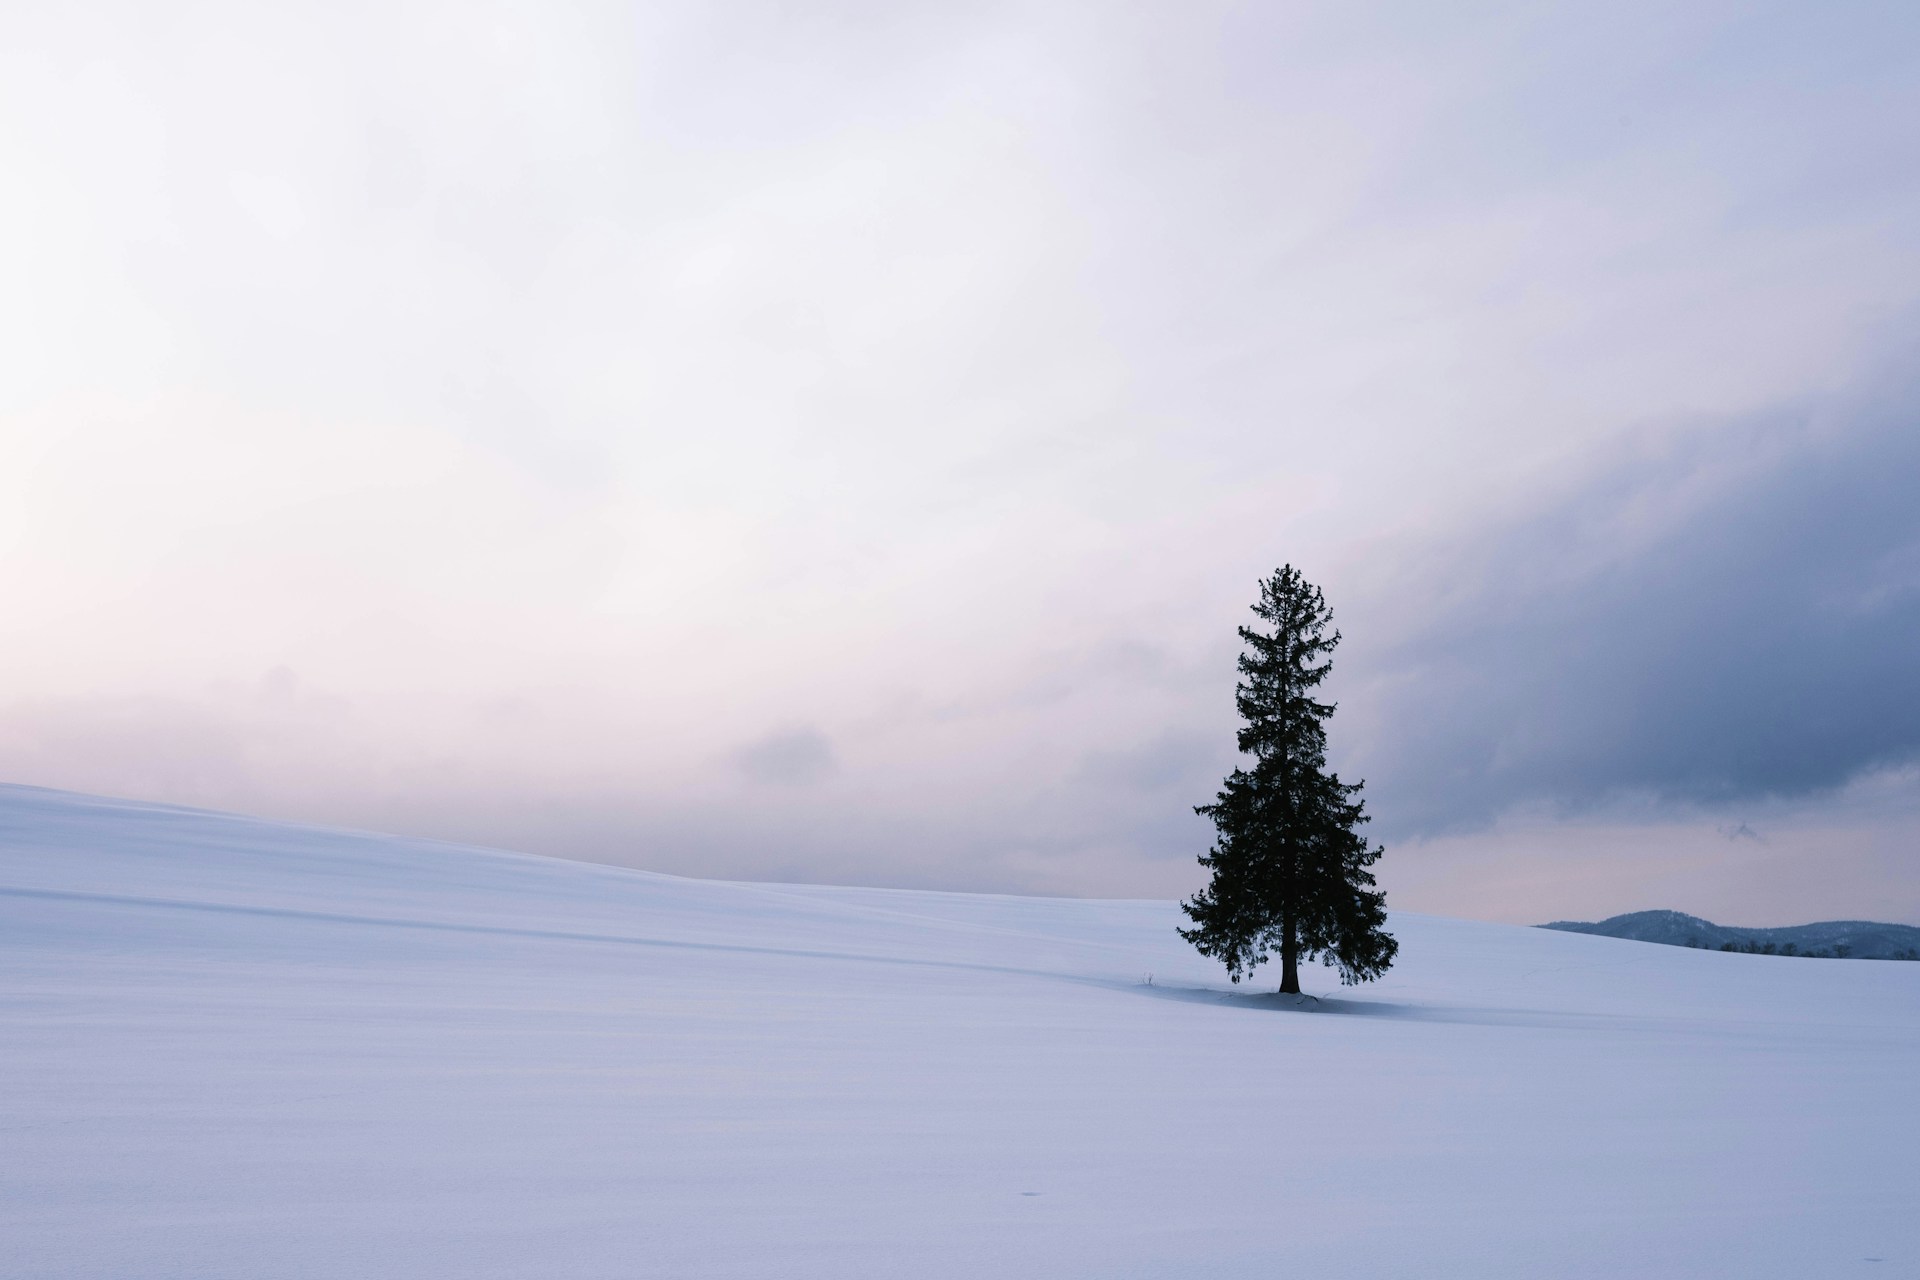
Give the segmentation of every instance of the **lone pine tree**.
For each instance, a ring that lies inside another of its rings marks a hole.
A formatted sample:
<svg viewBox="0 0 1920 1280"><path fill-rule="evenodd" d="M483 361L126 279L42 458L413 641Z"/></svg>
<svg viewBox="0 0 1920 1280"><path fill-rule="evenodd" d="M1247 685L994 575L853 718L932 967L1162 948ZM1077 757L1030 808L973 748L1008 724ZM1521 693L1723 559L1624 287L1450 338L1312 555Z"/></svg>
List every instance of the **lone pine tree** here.
<svg viewBox="0 0 1920 1280"><path fill-rule="evenodd" d="M1237 707L1244 722L1237 734L1237 747L1252 760L1226 777L1214 803L1195 808L1217 826L1215 843L1199 862L1213 871L1210 885L1181 906L1194 925L1178 931L1200 951L1223 961L1236 984L1276 950L1282 959L1281 993L1297 993L1299 960L1322 958L1337 968L1344 984L1370 980L1386 972L1398 949L1385 930L1384 896L1369 869L1383 851L1357 832L1368 819L1359 796L1363 783L1346 784L1326 768L1324 723L1336 708L1311 696L1332 668L1328 656L1340 640L1321 592L1288 564L1262 582L1254 612L1271 631L1242 626L1237 631L1246 646L1238 661Z"/></svg>

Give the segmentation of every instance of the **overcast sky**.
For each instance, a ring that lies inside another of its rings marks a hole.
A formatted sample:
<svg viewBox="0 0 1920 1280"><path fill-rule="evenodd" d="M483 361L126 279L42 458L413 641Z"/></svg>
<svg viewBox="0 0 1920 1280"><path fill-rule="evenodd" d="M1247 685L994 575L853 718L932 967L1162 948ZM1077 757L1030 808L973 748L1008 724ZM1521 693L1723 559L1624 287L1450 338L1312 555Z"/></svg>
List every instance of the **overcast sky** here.
<svg viewBox="0 0 1920 1280"><path fill-rule="evenodd" d="M0 34L0 779L391 830L700 875L1137 896L1191 892L1209 828L1191 813L1232 765L1234 635L1263 573L1290 561L1325 588L1340 628L1331 750L1344 776L1366 778L1392 906L1522 922L1669 906L1750 925L1849 915L1920 922L1920 18L1911 3L1490 5L380 5L10 4Z"/></svg>

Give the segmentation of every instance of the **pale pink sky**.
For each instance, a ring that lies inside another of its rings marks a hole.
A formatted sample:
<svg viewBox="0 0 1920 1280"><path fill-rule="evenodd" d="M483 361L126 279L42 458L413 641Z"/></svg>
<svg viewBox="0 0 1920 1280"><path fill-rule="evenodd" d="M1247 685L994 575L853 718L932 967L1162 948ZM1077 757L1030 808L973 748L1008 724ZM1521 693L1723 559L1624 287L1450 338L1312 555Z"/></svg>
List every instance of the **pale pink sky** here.
<svg viewBox="0 0 1920 1280"><path fill-rule="evenodd" d="M1341 627L1335 761L1368 783L1394 906L1521 921L1669 906L1757 925L1825 915L1920 920L1920 675L1920 529L1911 343L1920 293L1920 50L1912 14L1867 6L1047 6L187 5L14 5L0 21L0 595L0 779L416 833L687 873L1091 894L1176 895L1200 883L1201 803L1230 763L1233 636L1259 575L1288 560L1325 586Z"/></svg>

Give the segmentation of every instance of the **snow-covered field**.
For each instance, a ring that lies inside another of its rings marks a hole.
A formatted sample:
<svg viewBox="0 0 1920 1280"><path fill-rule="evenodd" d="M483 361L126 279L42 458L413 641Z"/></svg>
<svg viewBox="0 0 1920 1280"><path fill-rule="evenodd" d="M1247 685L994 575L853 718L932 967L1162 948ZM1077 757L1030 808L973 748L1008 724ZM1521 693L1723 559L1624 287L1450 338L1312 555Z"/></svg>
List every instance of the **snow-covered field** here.
<svg viewBox="0 0 1920 1280"><path fill-rule="evenodd" d="M1174 936L1175 906L702 881L0 786L0 1272L10 1277L1437 1277L1807 1277L1920 1275L1920 965L1703 953L1589 936L1397 914L1402 959L1386 981L1352 992L1309 970L1318 1006L1236 991Z"/></svg>

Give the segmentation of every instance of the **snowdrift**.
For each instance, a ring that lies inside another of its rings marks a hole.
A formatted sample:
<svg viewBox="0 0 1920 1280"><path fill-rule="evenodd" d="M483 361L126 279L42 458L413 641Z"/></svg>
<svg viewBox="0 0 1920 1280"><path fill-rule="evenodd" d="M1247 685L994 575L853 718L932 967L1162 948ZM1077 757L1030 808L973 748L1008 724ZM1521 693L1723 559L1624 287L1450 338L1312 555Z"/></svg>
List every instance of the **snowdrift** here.
<svg viewBox="0 0 1920 1280"><path fill-rule="evenodd" d="M0 1275L42 1277L729 1277L1818 1276L1920 1274L1914 1167L1920 1139L1920 964L1835 964L1664 948L1578 934L1395 914L1402 957L1387 981L1354 991L1306 970L1317 1003L1236 990L1174 936L1174 905L711 882L24 788L0 788Z"/></svg>

